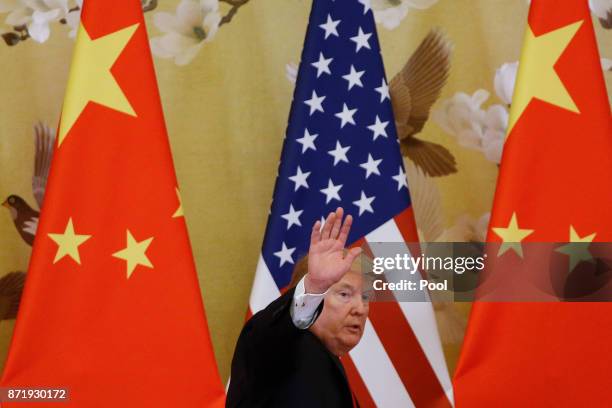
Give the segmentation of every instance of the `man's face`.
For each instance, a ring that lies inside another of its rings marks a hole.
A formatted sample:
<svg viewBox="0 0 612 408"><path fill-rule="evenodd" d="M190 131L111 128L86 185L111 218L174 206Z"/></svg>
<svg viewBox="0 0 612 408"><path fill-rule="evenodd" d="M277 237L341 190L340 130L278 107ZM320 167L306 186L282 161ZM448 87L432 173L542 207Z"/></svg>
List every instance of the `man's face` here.
<svg viewBox="0 0 612 408"><path fill-rule="evenodd" d="M369 292L364 292L364 281L361 273L351 270L344 275L342 279L330 288L324 300L324 306L321 314L310 329L325 345L332 353L338 356L346 353L358 344L362 336L369 309Z"/></svg>

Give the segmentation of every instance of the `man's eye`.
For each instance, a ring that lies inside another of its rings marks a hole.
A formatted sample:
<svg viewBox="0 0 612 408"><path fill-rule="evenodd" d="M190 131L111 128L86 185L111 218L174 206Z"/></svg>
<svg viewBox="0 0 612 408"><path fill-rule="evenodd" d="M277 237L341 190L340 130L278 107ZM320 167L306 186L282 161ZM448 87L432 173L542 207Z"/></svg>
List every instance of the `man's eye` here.
<svg viewBox="0 0 612 408"><path fill-rule="evenodd" d="M340 292L340 296L345 298L350 296L351 295L347 292Z"/></svg>

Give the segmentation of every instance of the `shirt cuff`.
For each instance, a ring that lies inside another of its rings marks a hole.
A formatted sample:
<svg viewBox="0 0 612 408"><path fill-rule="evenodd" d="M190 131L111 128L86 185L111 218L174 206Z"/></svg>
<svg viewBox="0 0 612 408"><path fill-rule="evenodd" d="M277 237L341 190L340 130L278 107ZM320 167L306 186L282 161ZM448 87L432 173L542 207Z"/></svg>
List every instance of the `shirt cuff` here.
<svg viewBox="0 0 612 408"><path fill-rule="evenodd" d="M295 326L300 329L307 329L313 324L317 316L317 310L324 298L327 292L320 294L306 294L304 281L305 277L303 277L296 286L290 310L290 315Z"/></svg>

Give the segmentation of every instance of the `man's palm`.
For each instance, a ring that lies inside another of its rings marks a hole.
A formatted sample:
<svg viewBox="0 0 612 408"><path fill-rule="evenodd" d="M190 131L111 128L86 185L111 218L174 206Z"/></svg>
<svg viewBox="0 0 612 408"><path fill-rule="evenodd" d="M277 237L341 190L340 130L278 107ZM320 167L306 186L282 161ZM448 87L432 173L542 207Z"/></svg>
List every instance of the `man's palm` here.
<svg viewBox="0 0 612 408"><path fill-rule="evenodd" d="M337 239L327 239L317 243L310 249L309 258L309 270L324 272L327 278L335 282L341 279L342 276L347 272L350 267L350 264L347 265L346 259L344 257L344 247Z"/></svg>
<svg viewBox="0 0 612 408"><path fill-rule="evenodd" d="M345 254L344 247L346 243L352 222L352 217L348 214L343 224L342 219L343 212L342 208L338 208L335 213L330 213L322 229L321 224L318 220L313 227L309 252L308 257L308 271L307 282L311 290L317 293L325 292L330 286L339 281L350 268L354 260L361 252L361 248L353 248Z"/></svg>

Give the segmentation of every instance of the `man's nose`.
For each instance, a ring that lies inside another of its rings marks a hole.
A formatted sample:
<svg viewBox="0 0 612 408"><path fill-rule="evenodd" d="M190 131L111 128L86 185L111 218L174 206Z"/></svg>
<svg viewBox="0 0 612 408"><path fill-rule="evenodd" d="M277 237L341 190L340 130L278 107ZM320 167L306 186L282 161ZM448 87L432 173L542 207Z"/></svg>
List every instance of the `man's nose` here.
<svg viewBox="0 0 612 408"><path fill-rule="evenodd" d="M360 296L353 304L352 310L353 314L360 316L367 314L368 309L368 305Z"/></svg>

